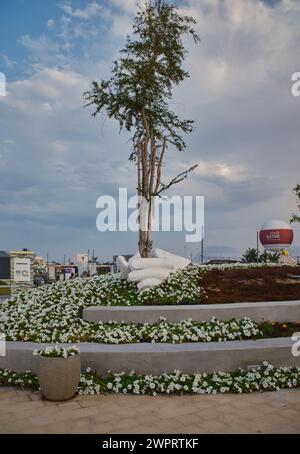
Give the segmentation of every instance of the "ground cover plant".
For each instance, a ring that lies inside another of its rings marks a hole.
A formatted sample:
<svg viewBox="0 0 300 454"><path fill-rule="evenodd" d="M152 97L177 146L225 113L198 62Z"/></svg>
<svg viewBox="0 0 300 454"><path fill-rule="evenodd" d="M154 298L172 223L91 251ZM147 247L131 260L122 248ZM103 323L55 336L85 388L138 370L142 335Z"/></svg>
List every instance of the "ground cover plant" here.
<svg viewBox="0 0 300 454"><path fill-rule="evenodd" d="M276 368L265 361L259 369L246 370L240 369L235 372L223 372L207 373L185 374L178 370L171 373L165 373L157 376L153 375L139 375L133 371L129 373L112 373L106 378L100 377L88 368L81 376L78 393L82 395L121 394L151 395L156 396L162 394L176 394L180 395L189 394L248 393L259 391L276 391L287 388L295 388L300 386L300 367L286 367ZM29 371L22 373L18 373L5 369L0 369L0 385L35 390L39 389L37 377Z"/></svg>
<svg viewBox="0 0 300 454"><path fill-rule="evenodd" d="M261 336L268 337L289 335L288 331L282 327L267 325L260 327L250 320L225 322L214 321L204 324L187 320L180 323L174 324L162 320L159 324L148 325L109 323L100 323L94 324L86 322L82 319L82 312L85 307L100 305L129 305L150 303L155 304L193 304L201 302L206 303L210 301L205 294L210 292L209 287L203 288L209 275L215 273L233 272L243 274L258 271L254 266L232 265L218 269L192 265L187 268L172 274L158 287L147 292L139 293L133 284L114 275L108 275L85 279L77 279L43 286L28 292L23 292L12 298L0 302L0 332L5 333L7 340L20 341L30 341L54 343L65 342L69 343L80 342L122 343L139 342L199 342L213 340L221 341L231 339L257 338ZM277 272L280 268L272 267L272 273ZM258 270L269 273L269 269L262 268ZM236 279L240 279L241 275L235 273ZM290 331L295 328L292 324Z"/></svg>

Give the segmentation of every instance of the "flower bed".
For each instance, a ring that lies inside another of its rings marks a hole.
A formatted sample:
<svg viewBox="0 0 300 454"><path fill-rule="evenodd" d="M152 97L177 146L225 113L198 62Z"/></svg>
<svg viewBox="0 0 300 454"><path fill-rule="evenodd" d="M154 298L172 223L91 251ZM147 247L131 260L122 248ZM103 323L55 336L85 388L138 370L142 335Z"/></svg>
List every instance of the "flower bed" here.
<svg viewBox="0 0 300 454"><path fill-rule="evenodd" d="M58 343L62 342L66 343L91 342L115 344L146 342L169 342L173 343L223 341L230 340L256 338L263 334L259 329L259 325L248 318L239 320L221 321L214 318L209 322L199 322L187 320L173 324L162 318L159 323L141 325L136 323L127 324L114 322L104 323L87 323L74 313L64 315L55 313L45 311L46 314L41 313L37 315L37 319L33 322L32 318L21 317L15 312L15 318L4 321L0 331L5 332L7 341L25 341Z"/></svg>
<svg viewBox="0 0 300 454"><path fill-rule="evenodd" d="M34 350L33 355L44 357L55 358L68 358L68 357L77 355L81 352L80 351L76 346L65 348L57 346L49 346L44 349L38 350L39 349Z"/></svg>
<svg viewBox="0 0 300 454"><path fill-rule="evenodd" d="M126 325L113 323L107 324L92 324L82 320L82 312L85 307L101 305L110 306L115 305L128 306L146 304L175 304L207 302L206 293L201 285L205 280L205 272L202 267L191 265L185 269L171 274L160 286L145 292L139 293L135 285L125 280L121 280L118 276L108 275L87 279L77 279L44 286L27 292L22 292L14 298L0 302L0 332L5 333L6 339L11 341L58 342L88 342L118 343L152 341L165 342L194 342L206 341L210 338L216 340L255 338L257 326L252 324L249 337L246 328L238 334L240 328L233 332L233 338L230 325L214 326L204 325L194 322L182 322L178 324L165 323L143 326L135 324ZM233 268L257 268L252 266L238 264Z"/></svg>
<svg viewBox="0 0 300 454"><path fill-rule="evenodd" d="M250 393L256 391L273 391L288 388L295 388L300 386L300 368L285 367L275 368L271 365L265 362L260 369L247 371L240 369L236 372L232 373L219 372L207 374L201 373L188 375L178 371L171 373L158 376L148 375L136 375L133 370L130 374L120 373L115 373L104 379L96 375L89 369L81 375L80 383L78 389L79 394L89 395L109 393L135 394L150 395L155 396L159 394L206 394L229 393ZM5 386L13 386L35 390L39 389L37 377L28 371L22 374L17 374L11 371L4 369L0 369L0 385Z"/></svg>
<svg viewBox="0 0 300 454"><path fill-rule="evenodd" d="M186 342L221 342L231 340L237 340L256 339L276 337L289 337L295 332L300 330L300 323L276 323L264 322L259 324L246 317L242 319L235 319L223 321L212 318L210 322L198 322L190 319L175 323L170 322L163 318L157 323L147 323L143 324L110 322L106 323L91 323L85 322L80 326L67 326L65 330L60 331L56 330L50 332L48 327L42 327L40 331L33 329L24 337L24 331L21 332L22 336L15 334L16 337L7 334L6 339L16 341L51 342L68 342L70 343L89 342L108 344L115 344L138 343L143 342L180 344ZM53 356L64 353L64 348L48 347L46 353Z"/></svg>
<svg viewBox="0 0 300 454"><path fill-rule="evenodd" d="M30 340L42 342L76 342L82 339L90 339L89 332L95 332L88 323L82 320L82 314L83 308L93 305L128 305L126 306L148 303L164 304L197 303L205 301L206 295L199 283L201 279L201 272L197 266L190 266L183 270L174 273L158 287L147 292L139 293L136 286L126 280L121 280L118 276L108 275L87 279L77 279L48 285L26 292L22 292L15 297L0 303L0 332L5 333L8 340L21 340L26 341Z"/></svg>
<svg viewBox="0 0 300 454"><path fill-rule="evenodd" d="M163 319L158 323L140 325L135 323L129 324L107 323L91 324L91 329L95 331L90 332L91 340L94 342L114 344L127 343L152 342L169 343L200 342L206 342L256 338L263 334L256 323L247 318L241 320L221 321L214 319L209 322L203 322L201 323L190 320L183 321L178 323L170 323Z"/></svg>

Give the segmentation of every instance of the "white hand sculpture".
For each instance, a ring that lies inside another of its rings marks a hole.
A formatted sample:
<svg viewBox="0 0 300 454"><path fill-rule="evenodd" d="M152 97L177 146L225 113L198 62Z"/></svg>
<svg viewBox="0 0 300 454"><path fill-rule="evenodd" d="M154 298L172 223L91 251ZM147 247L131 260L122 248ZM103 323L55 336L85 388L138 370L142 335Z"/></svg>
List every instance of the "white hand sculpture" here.
<svg viewBox="0 0 300 454"><path fill-rule="evenodd" d="M122 275L123 278L127 278L132 282L136 282L139 290L142 291L159 285L162 281L168 277L171 272L184 268L190 264L190 260L180 256L156 248L153 252L153 257L149 258L141 258L140 254L136 253L128 262L123 257L119 256L117 259L117 266Z"/></svg>

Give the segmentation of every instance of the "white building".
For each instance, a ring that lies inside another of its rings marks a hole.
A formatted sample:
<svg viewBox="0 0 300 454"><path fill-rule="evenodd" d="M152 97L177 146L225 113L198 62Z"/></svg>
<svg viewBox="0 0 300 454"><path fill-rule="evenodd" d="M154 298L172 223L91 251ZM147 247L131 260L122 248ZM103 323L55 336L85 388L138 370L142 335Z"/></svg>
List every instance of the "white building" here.
<svg viewBox="0 0 300 454"><path fill-rule="evenodd" d="M85 268L83 269L87 269L88 265L88 254L86 253L77 253L75 256L75 264L79 266L80 265L81 265Z"/></svg>

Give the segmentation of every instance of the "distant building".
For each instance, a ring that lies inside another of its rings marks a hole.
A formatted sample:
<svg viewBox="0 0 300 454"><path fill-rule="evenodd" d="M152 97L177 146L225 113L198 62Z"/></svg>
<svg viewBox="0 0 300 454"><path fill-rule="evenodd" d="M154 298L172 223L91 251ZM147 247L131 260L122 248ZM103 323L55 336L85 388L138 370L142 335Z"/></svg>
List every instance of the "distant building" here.
<svg viewBox="0 0 300 454"><path fill-rule="evenodd" d="M214 265L231 264L238 263L238 260L224 259L212 259L205 263L208 265Z"/></svg>
<svg viewBox="0 0 300 454"><path fill-rule="evenodd" d="M106 274L113 273L114 266L112 265L114 264L96 264L97 273L98 275L102 274Z"/></svg>
<svg viewBox="0 0 300 454"><path fill-rule="evenodd" d="M217 261L221 260L220 264L221 263L233 263L239 260L240 255L238 250L230 246L220 245L213 245L204 247L203 254L198 253L193 256L193 262L198 263L208 263L212 260L217 260Z"/></svg>
<svg viewBox="0 0 300 454"><path fill-rule="evenodd" d="M34 264L42 267L46 267L47 263L47 261L41 256L35 256L34 260Z"/></svg>
<svg viewBox="0 0 300 454"><path fill-rule="evenodd" d="M82 277L83 273L88 273L89 271L89 257L87 253L77 253L75 256L75 265L77 265L78 269L78 273L80 277L81 275Z"/></svg>
<svg viewBox="0 0 300 454"><path fill-rule="evenodd" d="M75 263L76 265L83 264L83 266L87 268L89 260L88 254L86 253L77 253L75 256Z"/></svg>
<svg viewBox="0 0 300 454"><path fill-rule="evenodd" d="M0 251L0 279L6 280L8 279L9 280L11 275L10 272L10 256L7 252L3 251Z"/></svg>

